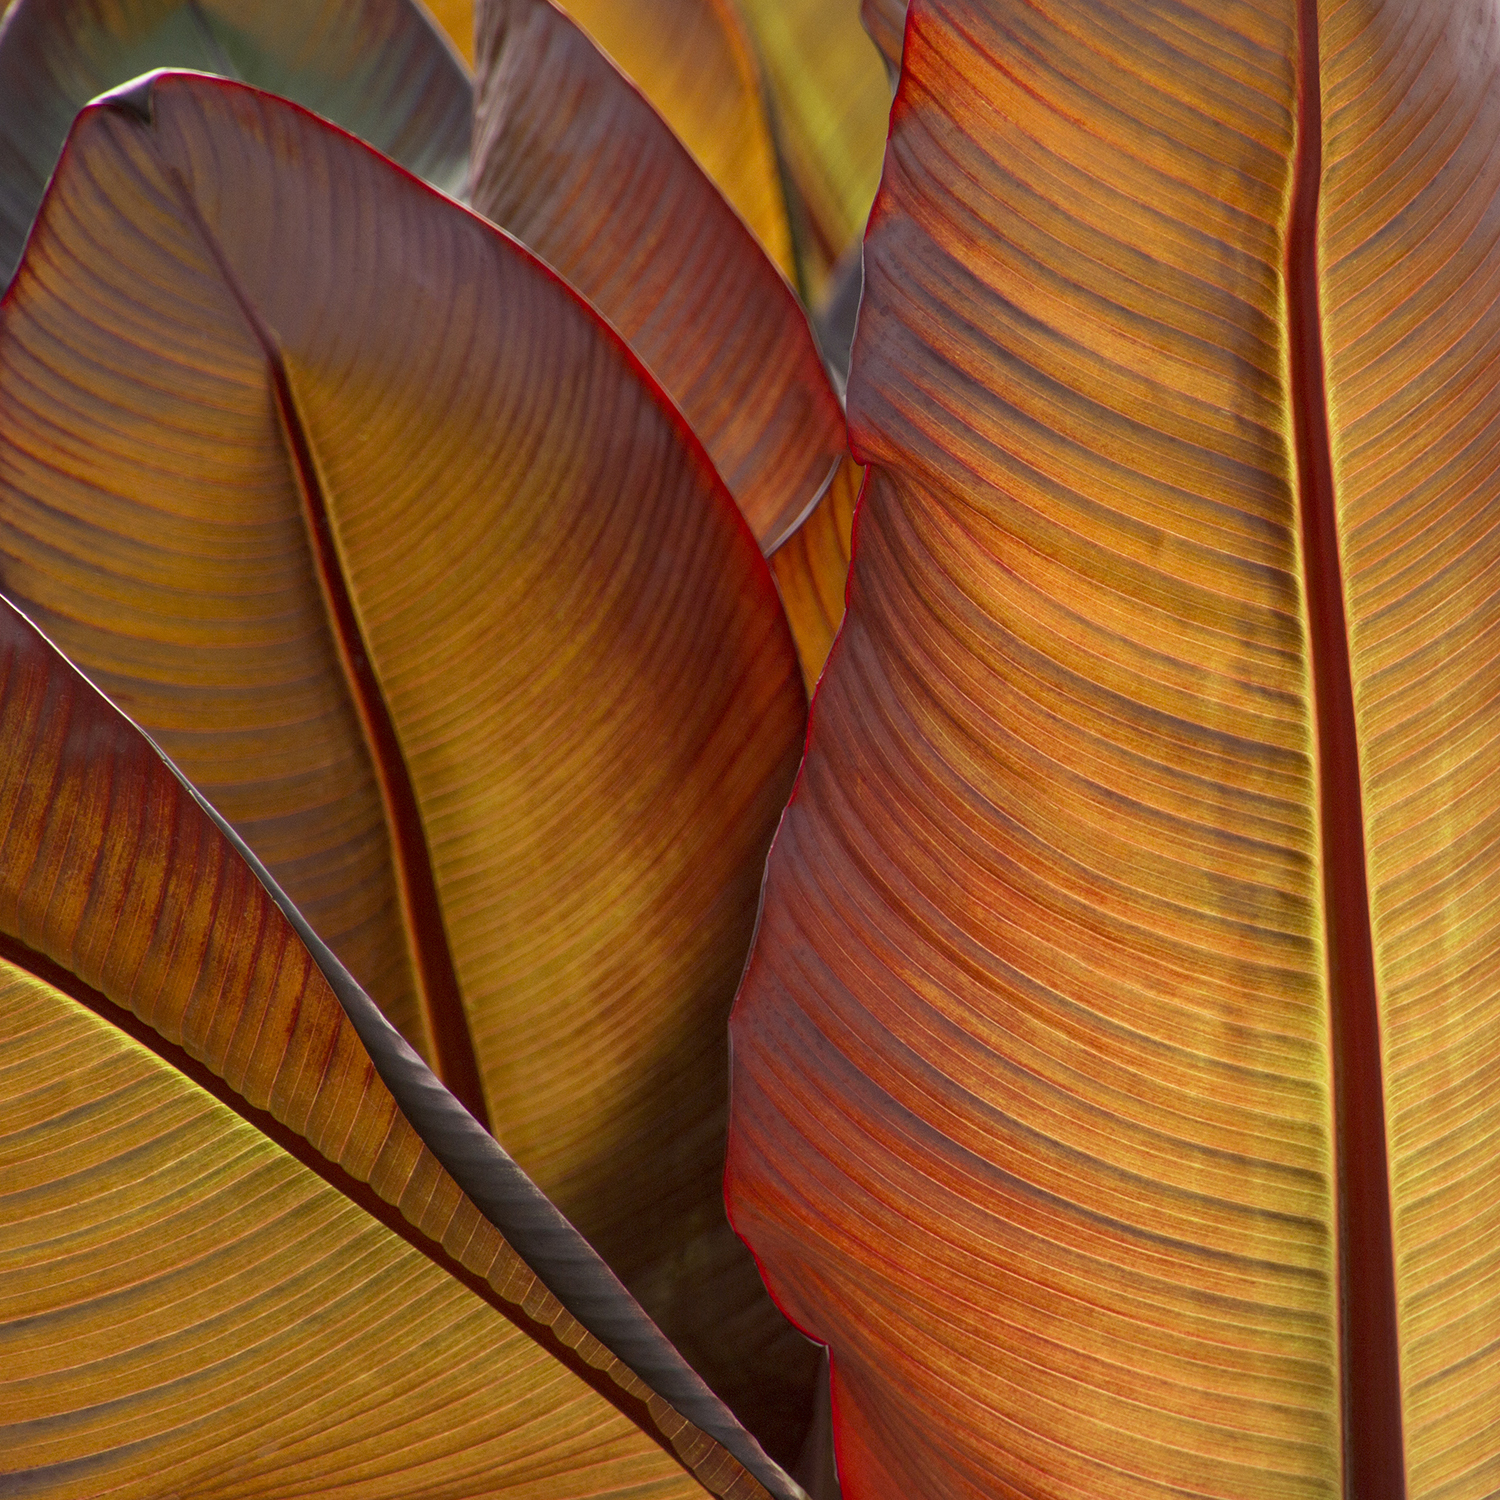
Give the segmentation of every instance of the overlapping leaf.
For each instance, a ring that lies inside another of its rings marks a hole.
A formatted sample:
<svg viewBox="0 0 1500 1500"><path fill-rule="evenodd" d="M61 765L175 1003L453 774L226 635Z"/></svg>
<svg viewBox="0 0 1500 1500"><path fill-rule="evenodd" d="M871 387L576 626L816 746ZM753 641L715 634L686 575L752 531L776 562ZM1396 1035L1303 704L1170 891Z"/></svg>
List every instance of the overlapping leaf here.
<svg viewBox="0 0 1500 1500"><path fill-rule="evenodd" d="M1483 1496L1500 1484L1500 1098L1492 1087L1500 1038L1500 782L1492 773L1500 694L1492 636L1500 590L1500 332L1489 287L1500 270L1500 79L1492 36L1462 6L1280 3L1212 7L916 0L909 22L884 183L873 217L849 406L856 456L869 463L844 628L819 692L804 771L771 857L762 924L733 1022L732 1210L791 1315L832 1346L840 1465L851 1496Z"/></svg>
<svg viewBox="0 0 1500 1500"><path fill-rule="evenodd" d="M576 25L548 0L485 0L481 7L476 88L477 118L472 194L475 207L521 238L601 309L661 381L707 447L773 564L796 638L807 682L815 682L840 617L847 572L848 521L859 471L846 460L843 416L801 306L724 199L653 109ZM609 26L654 37L661 22L628 5L610 13ZM789 546L794 530L807 521L814 533Z"/></svg>
<svg viewBox="0 0 1500 1500"><path fill-rule="evenodd" d="M471 89L462 64L414 0L231 0L17 0L0 25L0 286L10 278L74 115L92 98L156 67L190 68L237 78L293 99L360 136L445 191L460 192L467 168L472 106Z"/></svg>
<svg viewBox="0 0 1500 1500"><path fill-rule="evenodd" d="M741 1461L678 1413L660 1390L710 1423L782 1497L795 1493L682 1367L609 1276L416 1059L316 940L317 958L228 836L152 746L7 603L0 602L0 1372L0 1484L8 1493L51 1496L474 1495L767 1495ZM662 1378L657 1392L564 1306L548 1283L558 1283L636 1364Z"/></svg>
<svg viewBox="0 0 1500 1500"><path fill-rule="evenodd" d="M518 245L296 107L220 81L166 74L85 113L71 138L0 322L0 558L4 588L163 746L243 834L381 1006L763 1429L794 1443L810 1353L776 1315L722 1216L723 1021L753 923L762 860L800 751L805 702L791 639L766 566L708 458L641 367L604 323Z"/></svg>
<svg viewBox="0 0 1500 1500"><path fill-rule="evenodd" d="M758 239L766 254L788 278L795 279L796 268L774 137L766 110L765 86L753 44L733 0L564 0L560 7L643 93Z"/></svg>
<svg viewBox="0 0 1500 1500"><path fill-rule="evenodd" d="M846 456L813 509L768 558L797 646L807 690L811 696L843 617L853 517L863 470Z"/></svg>
<svg viewBox="0 0 1500 1500"><path fill-rule="evenodd" d="M884 58L893 77L900 68L907 6L907 0L861 0L860 10L864 26Z"/></svg>
<svg viewBox="0 0 1500 1500"><path fill-rule="evenodd" d="M796 300L736 217L654 111L550 0L487 0L480 6L473 193L474 206L523 240L605 313L670 393L709 451L764 548L773 549L812 503L844 449L842 414Z"/></svg>

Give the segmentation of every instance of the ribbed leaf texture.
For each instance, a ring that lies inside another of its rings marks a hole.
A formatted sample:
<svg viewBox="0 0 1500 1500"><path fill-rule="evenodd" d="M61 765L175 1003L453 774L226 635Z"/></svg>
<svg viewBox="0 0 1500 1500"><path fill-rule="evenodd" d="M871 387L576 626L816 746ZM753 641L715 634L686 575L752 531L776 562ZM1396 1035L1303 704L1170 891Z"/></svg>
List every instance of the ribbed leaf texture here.
<svg viewBox="0 0 1500 1500"><path fill-rule="evenodd" d="M731 1211L793 1319L832 1346L835 1426L846 1497L1482 1497L1500 1488L1500 924L1500 682L1493 639L1500 601L1500 34L1491 10L1411 0L1190 5L914 0L883 183L866 244L866 287L848 395L853 451L870 469L855 529L849 612L814 705L807 760L771 856L762 922L732 1024Z"/></svg>
<svg viewBox="0 0 1500 1500"><path fill-rule="evenodd" d="M297 107L224 81L163 74L81 116L0 316L0 584L179 764L239 830L397 1026L757 1424L795 1452L812 1352L776 1315L721 1210L726 1014L750 939L764 857L800 751L806 703L791 639L766 563L708 458L656 384L599 316L513 240Z"/></svg>
<svg viewBox="0 0 1500 1500"><path fill-rule="evenodd" d="M567 1228L420 1064L279 896L161 754L9 604L0 600L0 1340L0 1487L9 1495L80 1497L401 1495L550 1497L768 1495L746 1466L672 1406L693 1407L786 1500L796 1494L672 1358L640 1351L660 1338L581 1243L558 1258ZM674 1390L670 1401L571 1313L555 1285ZM455 1151L454 1117L482 1143ZM483 1210L452 1176L450 1163L479 1195Z"/></svg>

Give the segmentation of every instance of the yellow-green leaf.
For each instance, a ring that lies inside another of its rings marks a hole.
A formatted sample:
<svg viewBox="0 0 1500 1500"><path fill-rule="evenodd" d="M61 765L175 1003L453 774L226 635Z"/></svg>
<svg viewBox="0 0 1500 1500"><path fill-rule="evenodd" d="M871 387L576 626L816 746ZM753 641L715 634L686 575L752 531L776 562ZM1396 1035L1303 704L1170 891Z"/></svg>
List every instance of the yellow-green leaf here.
<svg viewBox="0 0 1500 1500"><path fill-rule="evenodd" d="M661 1394L710 1423L785 1500L795 1492L723 1418L584 1247L395 1035L314 937L318 958L228 834L139 731L101 697L9 603L0 602L0 1363L0 1489L29 1496L428 1496L435 1500L475 1496L766 1496L760 1481ZM559 1300L554 1285L659 1383L657 1391Z"/></svg>
<svg viewBox="0 0 1500 1500"><path fill-rule="evenodd" d="M823 303L830 272L861 236L880 177L890 102L890 85L881 59L850 0L738 0L751 28L764 67L775 112L785 169L808 219L808 245L800 247L804 285L812 305Z"/></svg>

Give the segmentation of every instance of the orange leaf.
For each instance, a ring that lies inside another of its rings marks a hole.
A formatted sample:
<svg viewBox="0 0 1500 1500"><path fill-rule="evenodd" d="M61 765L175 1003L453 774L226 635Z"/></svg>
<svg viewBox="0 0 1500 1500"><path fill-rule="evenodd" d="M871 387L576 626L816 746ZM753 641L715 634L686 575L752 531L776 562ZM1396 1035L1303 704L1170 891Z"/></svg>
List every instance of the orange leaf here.
<svg viewBox="0 0 1500 1500"><path fill-rule="evenodd" d="M244 835L396 1024L598 1247L758 1422L795 1424L811 1353L777 1316L723 1217L724 1021L753 923L764 854L798 759L806 708L792 643L766 564L701 446L615 333L517 243L296 107L224 81L163 74L81 115L0 318L0 547L5 589L163 746ZM732 1316L759 1331L737 1340L704 1337ZM712 1292L697 1281L703 1265L722 1271Z"/></svg>
<svg viewBox="0 0 1500 1500"><path fill-rule="evenodd" d="M846 1496L1480 1496L1500 1477L1500 1097L1493 1088L1500 1045L1500 777L1500 688L1490 636L1500 594L1494 280L1500 273L1500 56L1456 5L1277 3L1212 7L917 0L909 20L884 180L873 214L848 406L855 456L870 465L856 527L848 616L818 692L805 767L771 856L762 923L733 1021L731 1209L793 1319L832 1346L838 1443Z"/></svg>
<svg viewBox="0 0 1500 1500"><path fill-rule="evenodd" d="M759 1496L794 1493L646 1322L596 1258L435 1080L161 755L7 603L0 602L0 1344L0 1484L29 1495L253 1495L598 1496L615 1494ZM683 1417L706 1423L739 1457Z"/></svg>

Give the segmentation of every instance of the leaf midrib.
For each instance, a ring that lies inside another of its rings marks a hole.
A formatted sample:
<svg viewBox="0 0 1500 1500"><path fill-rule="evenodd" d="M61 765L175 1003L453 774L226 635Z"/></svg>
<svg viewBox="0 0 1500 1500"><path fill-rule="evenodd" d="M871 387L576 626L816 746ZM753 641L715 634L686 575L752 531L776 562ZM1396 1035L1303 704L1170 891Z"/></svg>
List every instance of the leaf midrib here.
<svg viewBox="0 0 1500 1500"><path fill-rule="evenodd" d="M1286 265L1291 406L1312 677L1332 1053L1339 1330L1345 1496L1352 1500L1405 1500L1406 1489L1391 1211L1384 1112L1384 1089L1353 680L1338 534L1319 292L1318 238L1322 169L1322 110L1317 0L1297 0L1298 39L1296 128Z"/></svg>
<svg viewBox="0 0 1500 1500"><path fill-rule="evenodd" d="M344 573L320 470L279 343L263 322L185 182L170 166L167 171L185 217L193 223L265 358L277 418L301 502L312 559L332 638L379 788L417 991L434 1052L435 1070L445 1085L492 1135L481 1074L468 1025L417 798L393 720L371 662Z"/></svg>

